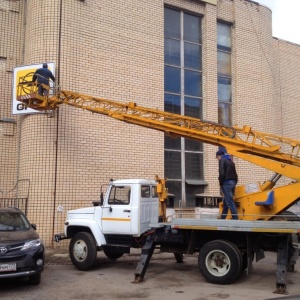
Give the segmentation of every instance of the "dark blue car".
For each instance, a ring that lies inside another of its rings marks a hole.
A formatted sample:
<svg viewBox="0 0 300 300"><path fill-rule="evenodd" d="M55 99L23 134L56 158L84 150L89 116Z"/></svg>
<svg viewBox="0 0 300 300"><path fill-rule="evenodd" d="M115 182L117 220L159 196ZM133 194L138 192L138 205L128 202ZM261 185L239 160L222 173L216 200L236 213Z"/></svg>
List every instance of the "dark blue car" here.
<svg viewBox="0 0 300 300"><path fill-rule="evenodd" d="M31 284L38 285L41 279L41 274L44 268L45 254L44 245L36 231L36 226L30 223L23 212L17 208L13 207L7 208L0 208L0 280L2 279L22 277L28 277Z"/></svg>

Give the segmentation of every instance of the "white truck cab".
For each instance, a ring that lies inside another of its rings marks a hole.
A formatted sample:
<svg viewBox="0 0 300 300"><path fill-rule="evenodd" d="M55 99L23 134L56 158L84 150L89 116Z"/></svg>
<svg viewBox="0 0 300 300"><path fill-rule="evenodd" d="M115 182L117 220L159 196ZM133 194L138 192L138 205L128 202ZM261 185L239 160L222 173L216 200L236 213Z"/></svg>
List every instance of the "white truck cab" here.
<svg viewBox="0 0 300 300"><path fill-rule="evenodd" d="M147 180L137 179L129 179L127 180L119 180L111 182L108 188L103 204L99 209L101 209L101 227L104 234L125 234L138 236L150 229L149 224L158 220L159 202L156 192L156 182Z"/></svg>
<svg viewBox="0 0 300 300"><path fill-rule="evenodd" d="M98 247L106 243L105 238L105 234L114 235L112 234L139 236L151 228L149 228L149 223L157 222L159 213L159 200L156 191L156 183L154 180L134 179L121 180L111 181L103 199L103 203L98 203L94 206L68 211L64 235L67 237L74 233L75 227L87 227L91 231L97 242Z"/></svg>

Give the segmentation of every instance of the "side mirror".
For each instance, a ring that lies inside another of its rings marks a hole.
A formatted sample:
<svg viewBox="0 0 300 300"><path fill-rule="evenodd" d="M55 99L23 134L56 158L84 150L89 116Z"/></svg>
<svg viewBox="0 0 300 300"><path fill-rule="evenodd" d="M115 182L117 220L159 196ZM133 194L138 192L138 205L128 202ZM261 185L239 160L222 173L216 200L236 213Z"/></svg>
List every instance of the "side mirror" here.
<svg viewBox="0 0 300 300"><path fill-rule="evenodd" d="M104 200L103 192L101 192L100 197L100 204L102 207Z"/></svg>
<svg viewBox="0 0 300 300"><path fill-rule="evenodd" d="M37 229L37 225L35 224L31 224L32 227L35 231Z"/></svg>

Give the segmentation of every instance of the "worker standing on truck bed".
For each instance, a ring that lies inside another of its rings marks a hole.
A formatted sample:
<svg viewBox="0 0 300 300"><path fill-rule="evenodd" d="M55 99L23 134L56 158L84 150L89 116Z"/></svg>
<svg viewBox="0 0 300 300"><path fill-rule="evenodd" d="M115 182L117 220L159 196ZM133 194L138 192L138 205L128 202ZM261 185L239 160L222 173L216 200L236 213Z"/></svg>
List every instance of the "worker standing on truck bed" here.
<svg viewBox="0 0 300 300"><path fill-rule="evenodd" d="M231 211L232 219L238 220L237 211L233 198L234 193L238 178L234 162L231 159L229 155L224 153L224 151L220 150L216 152L216 157L219 161L219 181L223 195L223 209L221 215L221 219L225 219L227 217L228 209Z"/></svg>
<svg viewBox="0 0 300 300"><path fill-rule="evenodd" d="M38 87L38 94L42 96L44 96L42 95L48 96L49 92L47 88L46 90L42 85L43 84L47 86L49 86L49 78L54 82L55 82L55 78L51 71L48 68L48 67L47 63L43 63L43 64L42 68L37 69L34 74L32 79L32 83L33 82L37 81Z"/></svg>

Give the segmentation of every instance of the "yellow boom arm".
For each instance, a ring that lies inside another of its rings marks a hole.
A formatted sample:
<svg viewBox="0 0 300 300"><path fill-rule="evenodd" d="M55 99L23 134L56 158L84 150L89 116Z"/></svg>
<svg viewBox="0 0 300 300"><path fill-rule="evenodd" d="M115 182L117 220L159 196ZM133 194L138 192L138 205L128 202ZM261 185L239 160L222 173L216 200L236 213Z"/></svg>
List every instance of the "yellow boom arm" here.
<svg viewBox="0 0 300 300"><path fill-rule="evenodd" d="M300 181L300 141L280 136L254 131L250 126L238 127L229 127L215 123L153 109L142 107L133 102L123 103L67 91L59 91L48 97L37 95L35 86L30 85L30 92L24 93L25 88L28 81L22 79L18 87L17 99L28 107L42 111L51 110L55 110L59 105L64 104L101 114L129 123L161 131L173 137L183 137L219 146L225 147L230 154L290 178L296 181ZM275 195L275 201L281 193L285 200L280 200L281 204L275 205L254 205L254 201L265 200L260 197L267 198L267 193L275 184L269 181L264 185L262 185L256 193L246 194L244 190L237 189L237 198L236 200L239 204L238 210L245 220L248 214L260 216L254 218L261 218L261 215L268 215L262 219L269 219L271 215L277 214L283 211L297 201L300 194L300 188L298 183L279 188Z"/></svg>

